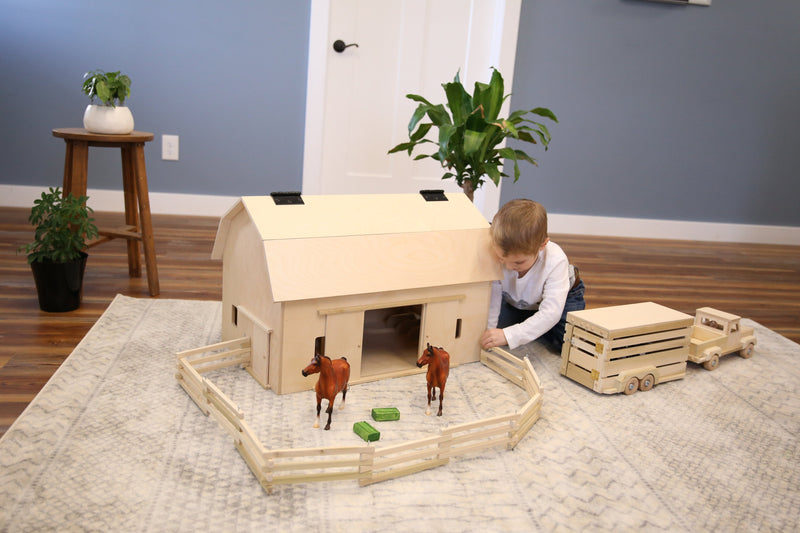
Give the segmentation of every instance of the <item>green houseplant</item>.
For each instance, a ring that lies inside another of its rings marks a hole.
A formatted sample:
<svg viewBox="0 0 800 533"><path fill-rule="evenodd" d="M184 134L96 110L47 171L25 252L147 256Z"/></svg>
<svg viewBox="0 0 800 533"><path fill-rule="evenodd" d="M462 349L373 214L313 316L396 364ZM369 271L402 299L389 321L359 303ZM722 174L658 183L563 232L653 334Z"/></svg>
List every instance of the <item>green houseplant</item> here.
<svg viewBox="0 0 800 533"><path fill-rule="evenodd" d="M108 72L100 70L85 72L83 79L82 90L90 100L90 104L86 109L84 115L84 127L89 131L94 133L115 134L127 134L133 130L134 122L130 110L125 106L125 102L131 93L131 78L120 71ZM100 101L100 105L94 105L95 97Z"/></svg>
<svg viewBox="0 0 800 533"><path fill-rule="evenodd" d="M101 70L93 70L85 73L82 87L83 91L90 99L93 103L95 96L105 105L113 107L117 105L123 105L126 98L130 97L130 91L131 79L120 71L110 72L105 72Z"/></svg>
<svg viewBox="0 0 800 533"><path fill-rule="evenodd" d="M71 194L63 198L60 188L50 188L35 201L28 220L34 227L34 241L18 249L27 254L27 261L31 266L36 284L40 307L44 311L57 312L75 310L80 304L83 275L85 271L87 240L97 237L98 231L91 216L93 212L86 204L87 196L76 197Z"/></svg>
<svg viewBox="0 0 800 533"><path fill-rule="evenodd" d="M557 123L556 115L547 108L539 107L529 110L514 111L506 118L499 117L501 106L510 95L504 95L504 83L500 72L494 69L489 84L476 82L472 96L467 92L460 81L458 72L452 82L443 84L447 100L447 108L442 104L433 104L421 96L413 94L405 95L410 99L419 103L412 116L408 126L409 141L399 144L390 150L389 154L404 151L410 156L418 145L433 144L438 148L431 153L416 155L415 160L429 157L439 162L445 171L442 179L454 178L472 200L474 191L482 186L487 176L498 186L502 176L509 176L502 171L503 159L514 161L514 182L518 181L520 174L518 160L524 160L536 165L536 161L522 150L505 146L505 141L510 138L533 144L541 144L546 151L552 138L546 125L531 118L541 117ZM435 140L426 137L433 128L439 130Z"/></svg>

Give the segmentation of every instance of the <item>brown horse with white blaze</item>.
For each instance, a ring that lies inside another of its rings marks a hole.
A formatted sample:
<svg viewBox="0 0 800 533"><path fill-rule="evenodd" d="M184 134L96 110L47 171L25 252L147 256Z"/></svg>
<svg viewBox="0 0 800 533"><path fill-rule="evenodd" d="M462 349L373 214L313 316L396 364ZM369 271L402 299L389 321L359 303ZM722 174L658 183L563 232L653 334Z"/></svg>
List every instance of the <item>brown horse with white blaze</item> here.
<svg viewBox="0 0 800 533"><path fill-rule="evenodd" d="M439 407L437 416L442 416L442 404L446 382L449 375L449 368L450 358L449 353L440 347L436 348L427 343L427 347L423 352L417 362L418 368L428 364L427 377L427 396L428 402L426 411L426 415L430 415L431 411L431 399L436 400L436 393L435 388L439 387Z"/></svg>
<svg viewBox="0 0 800 533"><path fill-rule="evenodd" d="M345 357L333 360L325 355L315 355L309 365L302 370L303 377L316 373L321 374L315 386L316 396L316 419L313 427L318 429L320 420L321 402L323 398L328 399L328 406L326 410L328 418L325 430L330 429L334 400L336 395L340 392L342 393L342 402L339 409L344 409L350 373L350 366Z"/></svg>

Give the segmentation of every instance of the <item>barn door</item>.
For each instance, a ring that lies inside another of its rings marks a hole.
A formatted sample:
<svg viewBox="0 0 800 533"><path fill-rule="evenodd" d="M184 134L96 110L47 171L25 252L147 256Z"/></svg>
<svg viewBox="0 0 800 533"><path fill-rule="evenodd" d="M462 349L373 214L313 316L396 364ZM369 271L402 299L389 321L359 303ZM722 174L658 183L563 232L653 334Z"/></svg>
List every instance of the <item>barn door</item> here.
<svg viewBox="0 0 800 533"><path fill-rule="evenodd" d="M303 189L304 194L361 193L408 193L433 188L459 190L452 180L441 181L442 168L433 160L414 161L403 154L386 155L390 148L407 139L407 124L416 105L404 96L409 93L421 94L438 103L446 100L440 84L452 80L457 71L469 89L477 81L488 82L492 66L502 71L508 89L512 85L520 0L473 1L463 0L312 0L308 74ZM497 209L500 191L489 182L476 196L475 203L489 219ZM335 40L342 40L347 47L339 53L332 48Z"/></svg>
<svg viewBox="0 0 800 533"><path fill-rule="evenodd" d="M271 360L270 355L270 343L272 330L255 317L253 313L241 306L234 307L235 317L234 321L238 329L245 336L251 338L251 353L252 357L250 369L251 374L263 387L272 388L275 384L270 380L277 374L270 371Z"/></svg>
<svg viewBox="0 0 800 533"><path fill-rule="evenodd" d="M458 313L460 301L456 300L451 301L433 302L427 304L425 311L425 318L422 328L422 337L421 348L423 348L428 344L443 348L447 351L452 352L455 347L456 339L460 338L462 326Z"/></svg>

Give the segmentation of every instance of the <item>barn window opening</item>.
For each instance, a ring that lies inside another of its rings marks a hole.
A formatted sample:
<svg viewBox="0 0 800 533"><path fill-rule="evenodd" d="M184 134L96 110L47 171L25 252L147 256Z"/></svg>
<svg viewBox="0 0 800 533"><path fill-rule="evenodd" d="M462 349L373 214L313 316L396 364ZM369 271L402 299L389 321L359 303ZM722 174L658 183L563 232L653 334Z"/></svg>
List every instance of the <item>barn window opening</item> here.
<svg viewBox="0 0 800 533"><path fill-rule="evenodd" d="M321 355L325 355L325 339L324 335L319 337L315 338L315 345L314 352L315 356Z"/></svg>
<svg viewBox="0 0 800 533"><path fill-rule="evenodd" d="M232 307L232 311L231 320L233 325L236 326L238 325L238 310L237 306L233 305Z"/></svg>
<svg viewBox="0 0 800 533"><path fill-rule="evenodd" d="M460 338L461 334L462 323L462 319L458 318L456 321L455 336L456 339Z"/></svg>
<svg viewBox="0 0 800 533"><path fill-rule="evenodd" d="M364 326L362 344L362 359L361 372L362 376L374 375L407 370L411 371L415 369L420 350L420 331L423 306L420 304L407 306L369 310L364 312Z"/></svg>

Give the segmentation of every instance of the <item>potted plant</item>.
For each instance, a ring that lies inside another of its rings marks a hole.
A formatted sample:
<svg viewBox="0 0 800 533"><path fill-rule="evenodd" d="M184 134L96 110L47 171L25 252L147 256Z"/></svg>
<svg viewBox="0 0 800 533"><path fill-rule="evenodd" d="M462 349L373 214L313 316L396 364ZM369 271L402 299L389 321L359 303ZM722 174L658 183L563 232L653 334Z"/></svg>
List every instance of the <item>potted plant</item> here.
<svg viewBox="0 0 800 533"><path fill-rule="evenodd" d="M85 72L82 87L83 92L90 98L90 102L85 111L83 120L84 126L89 132L108 134L127 134L134 130L134 122L130 109L123 104L130 95L131 79L120 71L106 72L99 70ZM102 104L98 105L93 104L96 96Z"/></svg>
<svg viewBox="0 0 800 533"><path fill-rule="evenodd" d="M60 188L51 188L35 201L28 220L35 227L34 241L21 247L19 251L27 253L27 261L31 266L36 284L40 308L44 311L53 312L71 311L79 307L81 300L82 283L87 257L84 251L87 246L86 240L97 237L98 231L91 216L93 210L86 205L87 196L75 197L72 193L63 198Z"/></svg>
<svg viewBox="0 0 800 533"><path fill-rule="evenodd" d="M428 143L436 145L438 149L432 153L416 155L415 160L429 157L438 161L446 171L441 179L454 178L472 201L474 191L483 185L486 175L497 185L505 174L502 170L503 160L508 158L514 162L514 182L518 181L520 174L518 160L524 160L536 165L536 161L522 150L505 146L506 139L511 138L533 144L540 143L546 151L552 138L545 124L532 120L531 116L540 117L559 122L553 112L546 108L538 107L534 109L513 111L507 118L499 117L502 104L510 95L504 95L504 83L500 72L493 68L490 84L476 82L472 96L465 90L457 73L453 82L442 84L447 98L447 107L441 104L434 105L421 96L413 94L405 95L410 99L419 103L412 116L408 126L409 140L392 148L389 153L404 151L410 156L417 146ZM434 126L439 131L435 141L426 137ZM422 122L427 115L429 121Z"/></svg>

